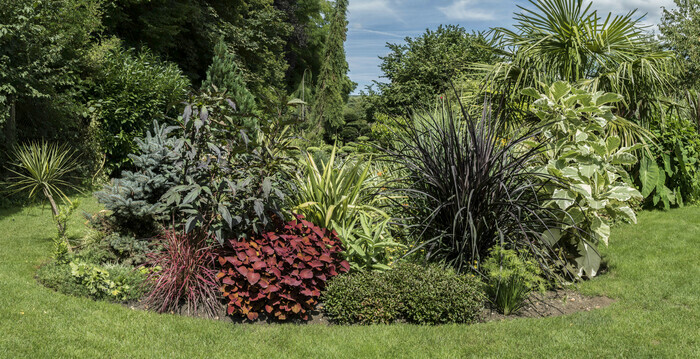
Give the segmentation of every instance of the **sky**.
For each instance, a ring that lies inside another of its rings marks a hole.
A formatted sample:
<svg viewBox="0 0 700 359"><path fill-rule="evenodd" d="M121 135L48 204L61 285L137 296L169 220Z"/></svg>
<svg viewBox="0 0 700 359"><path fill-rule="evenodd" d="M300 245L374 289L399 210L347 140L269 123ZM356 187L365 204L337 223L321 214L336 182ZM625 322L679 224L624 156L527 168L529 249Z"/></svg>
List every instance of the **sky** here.
<svg viewBox="0 0 700 359"><path fill-rule="evenodd" d="M434 29L441 24L457 24L469 30L487 30L492 27L511 27L513 13L519 10L516 5L532 8L527 0L349 0L348 17L348 33L345 47L350 70L349 77L359 84L353 93L358 94L375 80L382 82L387 80L381 78L382 73L378 65L382 62L378 57L388 54L386 43L401 43L407 37L415 37L421 35L427 28ZM661 7L674 8L674 0L594 0L592 9L597 9L600 14L624 14L638 8L636 15L648 14L643 21L647 26L657 24L662 14ZM587 4L591 0L584 0Z"/></svg>

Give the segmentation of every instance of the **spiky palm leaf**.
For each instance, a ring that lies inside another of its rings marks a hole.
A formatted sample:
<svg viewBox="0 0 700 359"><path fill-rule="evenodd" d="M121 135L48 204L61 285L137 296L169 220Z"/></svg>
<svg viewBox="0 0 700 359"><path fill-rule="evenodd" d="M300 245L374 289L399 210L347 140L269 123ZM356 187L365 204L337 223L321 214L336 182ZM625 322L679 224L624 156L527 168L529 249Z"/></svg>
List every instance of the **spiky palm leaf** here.
<svg viewBox="0 0 700 359"><path fill-rule="evenodd" d="M562 80L587 87L592 91L618 92L626 98L619 110L622 117L639 119L645 117L654 106L658 106L664 95L669 90L678 66L672 52L658 50L640 22L641 17L635 17L635 10L623 15L601 17L590 5L584 6L582 0L528 0L535 8L529 9L519 6L521 13L515 14L515 30L496 28L491 30L506 61L489 66L481 65L477 67L488 72L486 89L494 93L504 94L516 98L522 89L540 83L551 83Z"/></svg>
<svg viewBox="0 0 700 359"><path fill-rule="evenodd" d="M74 152L65 145L50 144L46 142L36 142L18 146L13 153L14 160L8 169L13 175L8 185L9 190L17 193L26 192L29 198L34 198L38 195L43 195L52 202L56 196L68 202L68 196L64 193L64 189L78 189L69 181L68 174L76 169L77 163Z"/></svg>

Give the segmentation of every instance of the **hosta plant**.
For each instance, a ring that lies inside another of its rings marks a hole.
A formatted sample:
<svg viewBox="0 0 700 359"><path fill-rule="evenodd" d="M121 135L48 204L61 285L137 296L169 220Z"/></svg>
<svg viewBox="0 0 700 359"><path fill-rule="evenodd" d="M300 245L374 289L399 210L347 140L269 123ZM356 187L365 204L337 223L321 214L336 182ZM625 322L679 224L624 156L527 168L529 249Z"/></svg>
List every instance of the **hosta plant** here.
<svg viewBox="0 0 700 359"><path fill-rule="evenodd" d="M293 318L308 319L308 312L316 305L327 280L349 270L349 264L340 257L340 242L334 231L321 228L306 220L300 215L296 219L286 224L278 232L268 232L246 238L230 240L226 244L226 252L217 259L222 269L216 276L220 284L220 289L227 304L227 314L232 315L240 315L254 321L262 314L266 317L281 320Z"/></svg>
<svg viewBox="0 0 700 359"><path fill-rule="evenodd" d="M625 167L636 164L635 151L643 145L623 146L620 137L608 133L610 123L623 121L613 114L611 104L622 100L622 96L613 93L591 92L575 88L564 82L557 82L550 86L545 86L542 93L533 88L524 89L523 94L535 98L531 108L546 129L542 135L542 157L544 164L539 170L558 179L565 187L548 187L552 200L552 206L565 211L561 217L564 231L548 230L543 237L551 246L558 246L564 250L575 268L570 268L579 276L596 276L600 263L600 257L595 247L599 243L608 244L611 220L620 218L636 223L636 215L629 202L641 199L642 195L633 186ZM571 235L580 230L584 232L585 236Z"/></svg>

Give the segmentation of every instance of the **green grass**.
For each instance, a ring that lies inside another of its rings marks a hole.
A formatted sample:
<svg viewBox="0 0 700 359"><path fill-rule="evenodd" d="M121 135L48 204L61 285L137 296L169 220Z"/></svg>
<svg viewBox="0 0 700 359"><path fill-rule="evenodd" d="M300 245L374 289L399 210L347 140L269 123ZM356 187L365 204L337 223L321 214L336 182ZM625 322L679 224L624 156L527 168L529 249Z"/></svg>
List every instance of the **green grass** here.
<svg viewBox="0 0 700 359"><path fill-rule="evenodd" d="M402 325L380 326L260 325L242 325L130 310L123 306L62 295L40 286L34 279L36 268L50 256L53 227L48 209L30 207L18 211L0 210L0 358L20 357L37 358L108 357L112 358L195 357L349 357L437 357L557 357L568 358L609 357L700 357L700 208L686 208L663 212L640 213L638 226L625 225L614 229L610 247L605 252L611 267L610 273L583 284L580 289L587 294L603 294L618 300L612 307L555 318L527 319L471 325L422 326ZM69 234L77 238L85 226L77 213L69 229ZM98 207L93 199L85 198L81 209L94 212Z"/></svg>

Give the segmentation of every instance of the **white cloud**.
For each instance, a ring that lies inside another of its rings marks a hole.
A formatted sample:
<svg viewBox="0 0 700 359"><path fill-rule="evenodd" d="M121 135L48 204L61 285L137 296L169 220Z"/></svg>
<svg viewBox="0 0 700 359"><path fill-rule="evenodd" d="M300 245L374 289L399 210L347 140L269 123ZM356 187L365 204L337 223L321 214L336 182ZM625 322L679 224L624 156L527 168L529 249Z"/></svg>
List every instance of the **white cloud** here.
<svg viewBox="0 0 700 359"><path fill-rule="evenodd" d="M477 20L482 21L493 20L496 18L496 14L493 8L493 2L491 5L492 9L490 10L484 9L479 6L482 1L474 0L455 0L451 5L437 8L450 20Z"/></svg>
<svg viewBox="0 0 700 359"><path fill-rule="evenodd" d="M388 0L354 0L349 2L348 13L351 18L361 19L369 17L385 17L388 15L400 21L403 21L395 9L395 4Z"/></svg>
<svg viewBox="0 0 700 359"><path fill-rule="evenodd" d="M643 24L658 24L662 14L662 7L671 8L675 7L674 0L588 0L584 0L585 6L592 2L591 10L598 10L599 15L605 16L609 13L616 15L622 15L626 14L636 8L635 19L646 14L646 16L643 20Z"/></svg>

